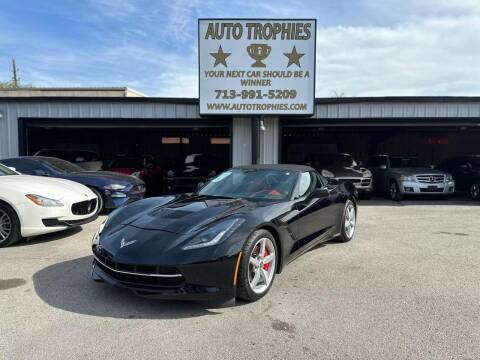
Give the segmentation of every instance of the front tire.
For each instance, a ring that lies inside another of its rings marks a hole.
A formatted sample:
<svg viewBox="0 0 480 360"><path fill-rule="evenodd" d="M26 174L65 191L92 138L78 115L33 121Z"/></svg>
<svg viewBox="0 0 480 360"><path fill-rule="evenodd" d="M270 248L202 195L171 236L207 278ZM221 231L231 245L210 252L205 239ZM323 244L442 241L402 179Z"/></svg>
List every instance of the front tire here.
<svg viewBox="0 0 480 360"><path fill-rule="evenodd" d="M20 227L20 223L17 215L13 209L9 206L3 203L0 203L0 247L5 247L13 244L17 242L21 239Z"/></svg>
<svg viewBox="0 0 480 360"><path fill-rule="evenodd" d="M354 235L355 235L356 223L357 214L355 204L351 200L347 200L345 204L344 210L342 218L341 233L339 239L340 242L348 242L353 239Z"/></svg>
<svg viewBox="0 0 480 360"><path fill-rule="evenodd" d="M241 261L238 277L237 297L243 300L250 302L256 301L266 295L270 289L273 283L277 267L279 256L275 240L270 232L264 229L253 232L246 242L242 251L243 255Z"/></svg>
<svg viewBox="0 0 480 360"><path fill-rule="evenodd" d="M403 199L403 195L401 194L400 189L397 182L396 181L392 181L390 184L389 193L390 199L394 201L400 201Z"/></svg>
<svg viewBox="0 0 480 360"><path fill-rule="evenodd" d="M470 186L469 191L469 195L472 200L478 200L480 197L480 183L474 183Z"/></svg>
<svg viewBox="0 0 480 360"><path fill-rule="evenodd" d="M94 188L90 188L91 191L97 196L97 200L98 204L97 214L101 214L105 209L104 205L105 203L104 199L102 195L98 190Z"/></svg>

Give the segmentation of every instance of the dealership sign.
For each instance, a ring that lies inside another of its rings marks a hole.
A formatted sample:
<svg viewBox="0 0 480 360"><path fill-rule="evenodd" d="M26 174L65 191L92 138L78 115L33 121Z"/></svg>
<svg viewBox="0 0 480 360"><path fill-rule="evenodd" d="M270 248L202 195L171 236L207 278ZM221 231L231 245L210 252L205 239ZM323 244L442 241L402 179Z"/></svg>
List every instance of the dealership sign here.
<svg viewBox="0 0 480 360"><path fill-rule="evenodd" d="M201 115L310 115L314 114L315 76L316 20L284 20L271 19L267 20L225 19L199 19L199 94Z"/></svg>

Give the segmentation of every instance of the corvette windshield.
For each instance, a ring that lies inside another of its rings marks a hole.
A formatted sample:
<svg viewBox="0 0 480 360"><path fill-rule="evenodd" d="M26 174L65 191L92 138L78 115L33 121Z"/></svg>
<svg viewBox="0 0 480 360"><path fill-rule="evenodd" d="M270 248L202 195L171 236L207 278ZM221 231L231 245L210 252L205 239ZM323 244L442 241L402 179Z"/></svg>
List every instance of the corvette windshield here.
<svg viewBox="0 0 480 360"><path fill-rule="evenodd" d="M67 161L55 158L41 158L41 161L45 163L51 167L55 170L59 172L67 174L71 173L80 172L84 170L78 166Z"/></svg>
<svg viewBox="0 0 480 360"><path fill-rule="evenodd" d="M199 195L216 196L222 196L236 198L243 198L253 200L257 200L280 201L289 199L293 190L297 176L297 172L277 170L244 170L236 169L222 173L213 179L199 191Z"/></svg>
<svg viewBox="0 0 480 360"><path fill-rule="evenodd" d="M7 167L3 165L0 164L0 176L18 175L18 174Z"/></svg>

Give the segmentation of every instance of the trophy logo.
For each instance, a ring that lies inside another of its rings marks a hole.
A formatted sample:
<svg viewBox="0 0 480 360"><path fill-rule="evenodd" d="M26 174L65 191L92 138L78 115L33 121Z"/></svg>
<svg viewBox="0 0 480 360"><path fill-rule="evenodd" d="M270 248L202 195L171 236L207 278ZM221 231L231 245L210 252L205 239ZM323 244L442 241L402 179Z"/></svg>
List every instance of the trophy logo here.
<svg viewBox="0 0 480 360"><path fill-rule="evenodd" d="M252 59L257 60L250 66L253 67L266 67L265 63L261 61L264 60L269 56L271 51L271 47L267 44L251 44L246 48L248 54Z"/></svg>

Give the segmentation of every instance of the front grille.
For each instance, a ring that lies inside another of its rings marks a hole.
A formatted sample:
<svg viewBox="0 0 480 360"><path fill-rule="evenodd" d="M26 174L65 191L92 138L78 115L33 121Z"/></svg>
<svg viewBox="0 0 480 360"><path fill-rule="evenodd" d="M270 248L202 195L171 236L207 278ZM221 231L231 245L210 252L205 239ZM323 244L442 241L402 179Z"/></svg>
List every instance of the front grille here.
<svg viewBox="0 0 480 360"><path fill-rule="evenodd" d="M364 178L366 179L362 179L361 184L361 185L366 186L370 185L371 183L371 178Z"/></svg>
<svg viewBox="0 0 480 360"><path fill-rule="evenodd" d="M181 286L184 282L184 277L159 277L149 276L138 274L123 273L114 271L97 260L95 262L105 273L119 281L124 285L128 286L145 288L149 287L150 288L177 287Z"/></svg>
<svg viewBox="0 0 480 360"><path fill-rule="evenodd" d="M416 178L418 182L423 183L443 183L444 181L444 175L430 175L426 174L428 175L416 175Z"/></svg>
<svg viewBox="0 0 480 360"><path fill-rule="evenodd" d="M173 287L177 287L183 284L184 279L179 270L175 267L169 267L149 265L139 265L120 263L113 261L101 251L98 251L98 248L93 248L96 264L105 272L125 285L130 286L136 286Z"/></svg>
<svg viewBox="0 0 480 360"><path fill-rule="evenodd" d="M74 215L85 215L93 213L96 209L97 203L97 199L91 199L93 200L89 200L76 203L72 205L71 210Z"/></svg>

